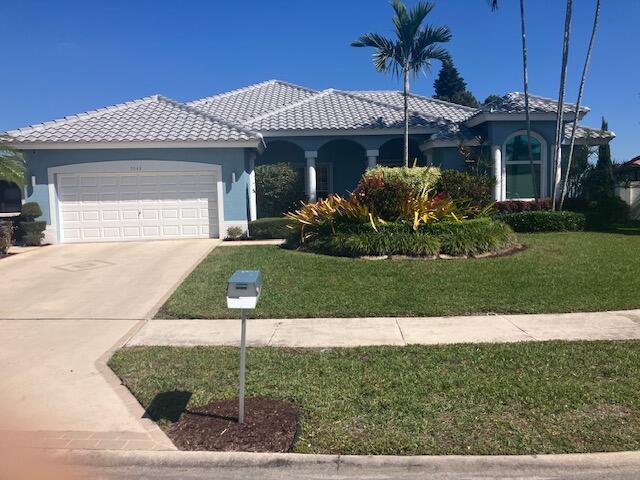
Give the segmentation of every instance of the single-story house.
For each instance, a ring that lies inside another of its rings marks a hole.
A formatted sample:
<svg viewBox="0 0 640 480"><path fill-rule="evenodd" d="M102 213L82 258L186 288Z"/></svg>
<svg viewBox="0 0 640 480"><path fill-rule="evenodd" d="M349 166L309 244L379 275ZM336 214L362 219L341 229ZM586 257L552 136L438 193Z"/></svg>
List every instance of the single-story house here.
<svg viewBox="0 0 640 480"><path fill-rule="evenodd" d="M31 180L22 200L39 202L47 223L46 241L57 243L212 237L223 237L232 225L246 229L248 221L256 218L255 165L287 161L304 172L307 196L311 201L329 194L351 191L366 168L378 165L400 165L402 157L403 95L396 91L344 91L331 88L319 91L276 80L272 80L185 103L156 95L7 132L11 144L24 152ZM524 95L512 92L491 105L476 109L412 94L409 98L410 120L410 155L413 163L459 169L466 169L467 151L481 151L486 146L488 168L496 178L495 199L534 198L525 134ZM540 178L538 196L549 195L552 189L552 163L557 101L531 95L531 113L535 175ZM592 144L611 141L615 134L580 126L577 141ZM566 104L564 118L568 123L574 119L574 105ZM589 110L583 106L578 113L580 120Z"/></svg>

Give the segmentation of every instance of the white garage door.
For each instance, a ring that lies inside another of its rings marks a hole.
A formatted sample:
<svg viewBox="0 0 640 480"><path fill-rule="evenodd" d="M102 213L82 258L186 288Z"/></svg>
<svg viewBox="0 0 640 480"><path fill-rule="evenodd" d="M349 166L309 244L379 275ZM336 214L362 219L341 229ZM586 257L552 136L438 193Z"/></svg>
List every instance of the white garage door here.
<svg viewBox="0 0 640 480"><path fill-rule="evenodd" d="M207 238L219 236L217 193L217 179L214 171L204 172L151 172L128 174L115 173L105 174L58 174L58 192L60 204L61 241L66 243L77 242L122 241L187 238Z"/></svg>

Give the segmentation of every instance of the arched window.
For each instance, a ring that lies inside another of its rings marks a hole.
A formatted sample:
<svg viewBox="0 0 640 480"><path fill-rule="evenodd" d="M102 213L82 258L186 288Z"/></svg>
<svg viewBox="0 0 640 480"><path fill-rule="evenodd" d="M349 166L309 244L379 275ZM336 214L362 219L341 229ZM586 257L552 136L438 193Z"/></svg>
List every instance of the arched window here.
<svg viewBox="0 0 640 480"><path fill-rule="evenodd" d="M539 198L545 190L542 185L545 170L544 163L546 156L546 148L543 139L532 132L531 141L533 164L533 172L528 155L528 145L526 132L517 132L505 141L503 152L504 158L504 168L503 172L506 179L506 199L528 199Z"/></svg>

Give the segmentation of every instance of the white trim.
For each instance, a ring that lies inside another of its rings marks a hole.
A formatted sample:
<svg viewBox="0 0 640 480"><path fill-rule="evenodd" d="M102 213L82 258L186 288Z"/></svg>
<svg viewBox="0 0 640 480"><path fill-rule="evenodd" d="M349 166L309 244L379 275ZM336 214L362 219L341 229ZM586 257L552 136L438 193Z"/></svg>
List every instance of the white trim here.
<svg viewBox="0 0 640 480"><path fill-rule="evenodd" d="M221 237L226 225L224 218L224 187L222 175L222 169L220 165L195 162L155 160L119 160L115 161L103 161L72 164L47 168L50 218L50 222L47 227L48 239L49 243L63 243L62 233L58 227L58 218L60 218L60 201L58 203L56 174L108 173L131 173L133 168L143 168L145 172L215 172L217 180L216 185L217 192L219 233Z"/></svg>
<svg viewBox="0 0 640 480"><path fill-rule="evenodd" d="M548 197L548 190L547 186L548 182L547 174L548 170L548 146L546 141L542 135L532 129L531 136L540 142L540 161L534 161L534 164L540 164L540 198ZM506 169L507 165L529 164L529 161L519 161L507 162L506 147L507 142L514 137L522 135L527 136L527 130L518 130L507 136L501 147L502 173L502 179L501 183L502 187L502 200L510 200L507 196L507 180ZM523 198L522 200L527 200Z"/></svg>
<svg viewBox="0 0 640 480"><path fill-rule="evenodd" d="M249 220L253 221L257 219L257 204L256 187L255 166L255 162L256 156L250 152L248 160L249 176L247 186L248 190L249 216Z"/></svg>
<svg viewBox="0 0 640 480"><path fill-rule="evenodd" d="M279 137L289 137L308 136L312 137L317 136L358 136L369 135L374 136L395 135L399 135L403 134L403 128L372 128L370 129L364 128L358 129L345 129L341 130L323 129L312 129L304 130L300 129L290 130L277 130L269 131L259 130L265 139ZM409 134L424 134L435 133L439 130L429 127L409 128Z"/></svg>
<svg viewBox="0 0 640 480"><path fill-rule="evenodd" d="M511 113L497 112L482 112L472 117L463 123L468 127L473 127L488 121L522 121L527 119L524 112ZM556 113L548 113L532 112L530 115L530 121L547 121L556 119ZM572 113L565 113L564 116L565 120L572 121L575 115Z"/></svg>
<svg viewBox="0 0 640 480"><path fill-rule="evenodd" d="M379 155L379 150L375 149L369 149L371 150L366 150L366 156L369 157L378 157Z"/></svg>
<svg viewBox="0 0 640 480"><path fill-rule="evenodd" d="M307 159L314 158L314 159L318 158L318 151L304 151L304 155L305 159Z"/></svg>
<svg viewBox="0 0 640 480"><path fill-rule="evenodd" d="M23 142L11 142L10 145L14 148L20 150L57 150L61 149L65 150L86 149L113 149L164 148L168 149L177 148L253 148L260 149L262 141L258 140L253 142L249 141L209 142L84 142L62 143L51 143L35 142L31 143Z"/></svg>

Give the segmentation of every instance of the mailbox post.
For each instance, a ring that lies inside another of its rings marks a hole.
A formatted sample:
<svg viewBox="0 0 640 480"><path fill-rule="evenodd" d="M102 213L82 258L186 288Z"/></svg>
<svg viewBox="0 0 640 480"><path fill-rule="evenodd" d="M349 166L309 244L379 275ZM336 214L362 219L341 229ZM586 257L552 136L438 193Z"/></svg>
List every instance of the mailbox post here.
<svg viewBox="0 0 640 480"><path fill-rule="evenodd" d="M247 270L238 270L228 279L227 292L227 305L229 309L241 309L241 315L240 365L239 382L239 415L238 419L239 423L244 423L244 403L245 381L246 359L246 323L247 319L246 310L255 308L262 289L262 276L259 271Z"/></svg>

